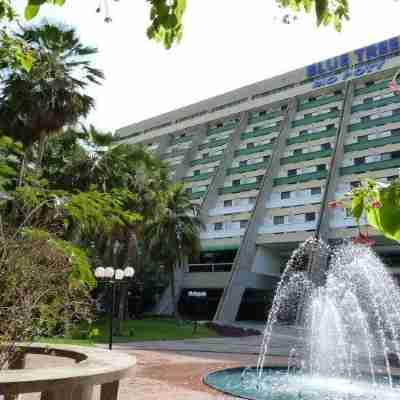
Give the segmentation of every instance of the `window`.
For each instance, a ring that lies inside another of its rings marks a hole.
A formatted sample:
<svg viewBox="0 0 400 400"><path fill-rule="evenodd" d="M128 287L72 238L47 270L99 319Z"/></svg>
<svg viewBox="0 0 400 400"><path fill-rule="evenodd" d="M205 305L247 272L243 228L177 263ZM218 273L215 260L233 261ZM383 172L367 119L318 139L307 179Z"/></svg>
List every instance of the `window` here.
<svg viewBox="0 0 400 400"><path fill-rule="evenodd" d="M245 161L240 161L239 163L239 167L246 166L247 164L247 160L243 160Z"/></svg>
<svg viewBox="0 0 400 400"><path fill-rule="evenodd" d="M367 142L368 140L368 135L361 135L363 136L359 136L358 135L357 140L358 143L363 142Z"/></svg>
<svg viewBox="0 0 400 400"><path fill-rule="evenodd" d="M308 222L315 221L316 217L316 213L314 212L309 212L311 213L306 213L305 216L305 221Z"/></svg>
<svg viewBox="0 0 400 400"><path fill-rule="evenodd" d="M371 96L370 98L366 98L363 100L363 104L372 103L373 102L373 98Z"/></svg>
<svg viewBox="0 0 400 400"><path fill-rule="evenodd" d="M394 136L400 136L400 128L395 128L397 129L392 129L391 131L391 135Z"/></svg>
<svg viewBox="0 0 400 400"><path fill-rule="evenodd" d="M195 170L194 172L193 170L193 175L196 176L200 175L201 171L199 170Z"/></svg>
<svg viewBox="0 0 400 400"><path fill-rule="evenodd" d="M182 133L182 135L181 133L179 137L182 138L186 137L186 133Z"/></svg>
<svg viewBox="0 0 400 400"><path fill-rule="evenodd" d="M315 97L309 97L308 100L309 102L313 102L317 100L316 99Z"/></svg>
<svg viewBox="0 0 400 400"><path fill-rule="evenodd" d="M391 153L391 158L394 159L399 159L400 157L400 151L396 151Z"/></svg>
<svg viewBox="0 0 400 400"><path fill-rule="evenodd" d="M291 194L291 192L287 191L285 192L281 192L281 197L282 201L284 199L289 199Z"/></svg>
<svg viewBox="0 0 400 400"><path fill-rule="evenodd" d="M263 156L263 162L267 162L269 160L269 156L267 155L265 156Z"/></svg>
<svg viewBox="0 0 400 400"><path fill-rule="evenodd" d="M148 147L151 147L152 145L151 141L150 143L147 144Z"/></svg>
<svg viewBox="0 0 400 400"><path fill-rule="evenodd" d="M233 180L232 182L232 186L236 186L240 185L240 179L236 179L238 180Z"/></svg>
<svg viewBox="0 0 400 400"><path fill-rule="evenodd" d="M223 224L222 222L218 222L214 224L214 229L215 231L219 231L223 229Z"/></svg>
<svg viewBox="0 0 400 400"><path fill-rule="evenodd" d="M287 108L288 107L287 104L285 104L281 106L281 111L285 111Z"/></svg>
<svg viewBox="0 0 400 400"><path fill-rule="evenodd" d="M387 177L387 180L390 182L395 180L399 178L399 176L397 175L393 175L395 176L391 176Z"/></svg>
<svg viewBox="0 0 400 400"><path fill-rule="evenodd" d="M337 106L330 108L330 112L335 112L339 111L339 107Z"/></svg>
<svg viewBox="0 0 400 400"><path fill-rule="evenodd" d="M288 170L287 175L288 173L288 177L292 176L296 176L297 174L297 169L290 169L292 170Z"/></svg>
<svg viewBox="0 0 400 400"><path fill-rule="evenodd" d="M370 120L370 116L364 116L360 118L361 122L366 122Z"/></svg>
<svg viewBox="0 0 400 400"><path fill-rule="evenodd" d="M312 196L316 195L320 195L322 192L321 187L313 187L315 188L311 188L311 194Z"/></svg>
<svg viewBox="0 0 400 400"><path fill-rule="evenodd" d="M331 143L325 143L321 145L321 150L325 151L326 150L331 150Z"/></svg>
<svg viewBox="0 0 400 400"><path fill-rule="evenodd" d="M232 207L232 200L225 200L224 203L224 207Z"/></svg>
<svg viewBox="0 0 400 400"><path fill-rule="evenodd" d="M354 161L354 165L360 165L365 164L365 157L357 157L359 158L355 158Z"/></svg>
<svg viewBox="0 0 400 400"><path fill-rule="evenodd" d="M304 119L312 117L312 113L307 113L305 114L304 115Z"/></svg>
<svg viewBox="0 0 400 400"><path fill-rule="evenodd" d="M252 148L254 148L254 142L250 142L252 143L247 143L246 147L247 149Z"/></svg>
<svg viewBox="0 0 400 400"><path fill-rule="evenodd" d="M247 227L247 225L248 221L246 220L240 220L240 228L242 229Z"/></svg>
<svg viewBox="0 0 400 400"><path fill-rule="evenodd" d="M374 81L368 81L366 82L365 83L365 87L369 87L373 85L374 85Z"/></svg>
<svg viewBox="0 0 400 400"><path fill-rule="evenodd" d="M326 126L326 130L333 129L335 128L335 124L329 124Z"/></svg>
<svg viewBox="0 0 400 400"><path fill-rule="evenodd" d="M342 90L335 90L334 93L335 96L339 96L342 95Z"/></svg>
<svg viewBox="0 0 400 400"><path fill-rule="evenodd" d="M255 204L256 202L256 197L250 197L248 200L249 204Z"/></svg>
<svg viewBox="0 0 400 400"><path fill-rule="evenodd" d="M317 172L326 171L327 169L327 168L326 164L319 164L321 165L317 165Z"/></svg>
<svg viewBox="0 0 400 400"><path fill-rule="evenodd" d="M185 189L186 193L190 193L188 194L192 193L192 188L187 188Z"/></svg>
<svg viewBox="0 0 400 400"><path fill-rule="evenodd" d="M209 153L203 153L202 158L205 159L209 157Z"/></svg>
<svg viewBox="0 0 400 400"><path fill-rule="evenodd" d="M396 109L395 108L392 112L392 115L399 115L400 113L400 108Z"/></svg>
<svg viewBox="0 0 400 400"><path fill-rule="evenodd" d="M263 116L266 115L266 110L261 111L259 112L259 116Z"/></svg>
<svg viewBox="0 0 400 400"><path fill-rule="evenodd" d="M260 175L256 177L256 181L257 183L261 183L263 179L264 176L262 175Z"/></svg>
<svg viewBox="0 0 400 400"><path fill-rule="evenodd" d="M223 127L223 123L221 122L217 124L216 123L216 128L220 128Z"/></svg>
<svg viewBox="0 0 400 400"><path fill-rule="evenodd" d="M351 189L353 189L359 187L361 183L360 181L352 181L354 182L350 182Z"/></svg>
<svg viewBox="0 0 400 400"><path fill-rule="evenodd" d="M293 151L293 155L298 155L302 154L302 149L296 149Z"/></svg>
<svg viewBox="0 0 400 400"><path fill-rule="evenodd" d="M285 220L284 222L284 216L274 216L273 219L273 224L276 225L280 225L284 224Z"/></svg>
<svg viewBox="0 0 400 400"><path fill-rule="evenodd" d="M269 143L272 144L276 142L276 137L272 137L274 138L271 138Z"/></svg>
<svg viewBox="0 0 400 400"><path fill-rule="evenodd" d="M299 132L299 136L303 136L308 134L308 131L306 130L302 130Z"/></svg>

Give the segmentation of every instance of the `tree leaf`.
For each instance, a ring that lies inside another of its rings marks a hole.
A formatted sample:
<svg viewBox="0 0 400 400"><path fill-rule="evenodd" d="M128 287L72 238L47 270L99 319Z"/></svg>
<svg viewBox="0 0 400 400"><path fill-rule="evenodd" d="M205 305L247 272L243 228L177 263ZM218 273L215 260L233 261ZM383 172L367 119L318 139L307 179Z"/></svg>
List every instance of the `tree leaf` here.
<svg viewBox="0 0 400 400"><path fill-rule="evenodd" d="M323 21L328 11L328 0L317 0L315 1L315 5L317 20L317 24L319 27Z"/></svg>
<svg viewBox="0 0 400 400"><path fill-rule="evenodd" d="M28 4L25 9L24 15L26 19L28 21L34 18L38 13L40 9L40 5Z"/></svg>
<svg viewBox="0 0 400 400"><path fill-rule="evenodd" d="M364 197L361 195L355 195L352 200L351 210L352 214L358 224L364 209Z"/></svg>

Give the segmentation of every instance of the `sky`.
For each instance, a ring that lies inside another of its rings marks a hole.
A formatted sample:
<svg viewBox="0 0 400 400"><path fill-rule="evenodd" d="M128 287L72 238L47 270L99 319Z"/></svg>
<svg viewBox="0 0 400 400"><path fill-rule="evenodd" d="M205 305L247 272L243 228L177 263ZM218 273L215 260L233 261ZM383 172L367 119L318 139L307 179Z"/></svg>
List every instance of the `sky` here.
<svg viewBox="0 0 400 400"><path fill-rule="evenodd" d="M77 28L83 43L98 46L99 53L94 60L95 66L105 71L106 79L101 87L91 87L89 91L96 101L96 107L87 120L101 130L114 131L119 128L267 78L293 70L400 34L400 3L395 0L350 0L351 12L351 21L345 22L341 34L330 27L316 28L314 18L302 14L295 23L288 25L281 23L278 17L280 13L273 0L187 0L188 5L184 20L184 36L180 44L167 51L162 45L148 40L146 34L149 18L149 6L145 0L109 0L112 23L106 24L102 13L96 14L99 0L67 0L64 7L45 6L39 15L53 21L60 21ZM15 0L21 7L27 0Z"/></svg>

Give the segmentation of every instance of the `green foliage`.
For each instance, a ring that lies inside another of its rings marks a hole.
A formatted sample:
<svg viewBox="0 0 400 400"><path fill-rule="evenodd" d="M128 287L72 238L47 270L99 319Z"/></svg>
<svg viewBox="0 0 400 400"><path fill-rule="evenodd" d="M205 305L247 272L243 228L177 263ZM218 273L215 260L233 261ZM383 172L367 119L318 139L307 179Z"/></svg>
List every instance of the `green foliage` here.
<svg viewBox="0 0 400 400"><path fill-rule="evenodd" d="M350 16L349 4L349 0L277 0L278 4L295 12L299 12L303 10L308 13L315 12L317 24L318 26L323 25L328 25L332 24L337 31L341 31L343 19L349 20Z"/></svg>
<svg viewBox="0 0 400 400"><path fill-rule="evenodd" d="M358 224L363 213L368 223L380 232L386 237L393 240L400 241L400 180L393 181L390 185L382 184L369 178L362 186L355 188L349 193L348 193L343 201L343 205L350 210Z"/></svg>

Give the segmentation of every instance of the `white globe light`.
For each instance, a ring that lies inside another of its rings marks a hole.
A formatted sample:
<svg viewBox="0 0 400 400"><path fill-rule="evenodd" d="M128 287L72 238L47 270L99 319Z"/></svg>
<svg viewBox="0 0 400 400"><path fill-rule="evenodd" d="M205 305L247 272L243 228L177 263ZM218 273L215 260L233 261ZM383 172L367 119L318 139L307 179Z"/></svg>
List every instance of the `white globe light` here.
<svg viewBox="0 0 400 400"><path fill-rule="evenodd" d="M130 267L126 267L124 270L124 276L128 278L132 278L135 274L135 272L134 268Z"/></svg>
<svg viewBox="0 0 400 400"><path fill-rule="evenodd" d="M121 269L116 269L115 274L115 279L118 280L122 280L124 276L124 271Z"/></svg>
<svg viewBox="0 0 400 400"><path fill-rule="evenodd" d="M95 269L95 276L98 278L104 278L105 276L105 269L103 267L99 267Z"/></svg>
<svg viewBox="0 0 400 400"><path fill-rule="evenodd" d="M108 268L105 268L105 277L108 278L113 278L114 276L114 268L110 267L106 267Z"/></svg>

